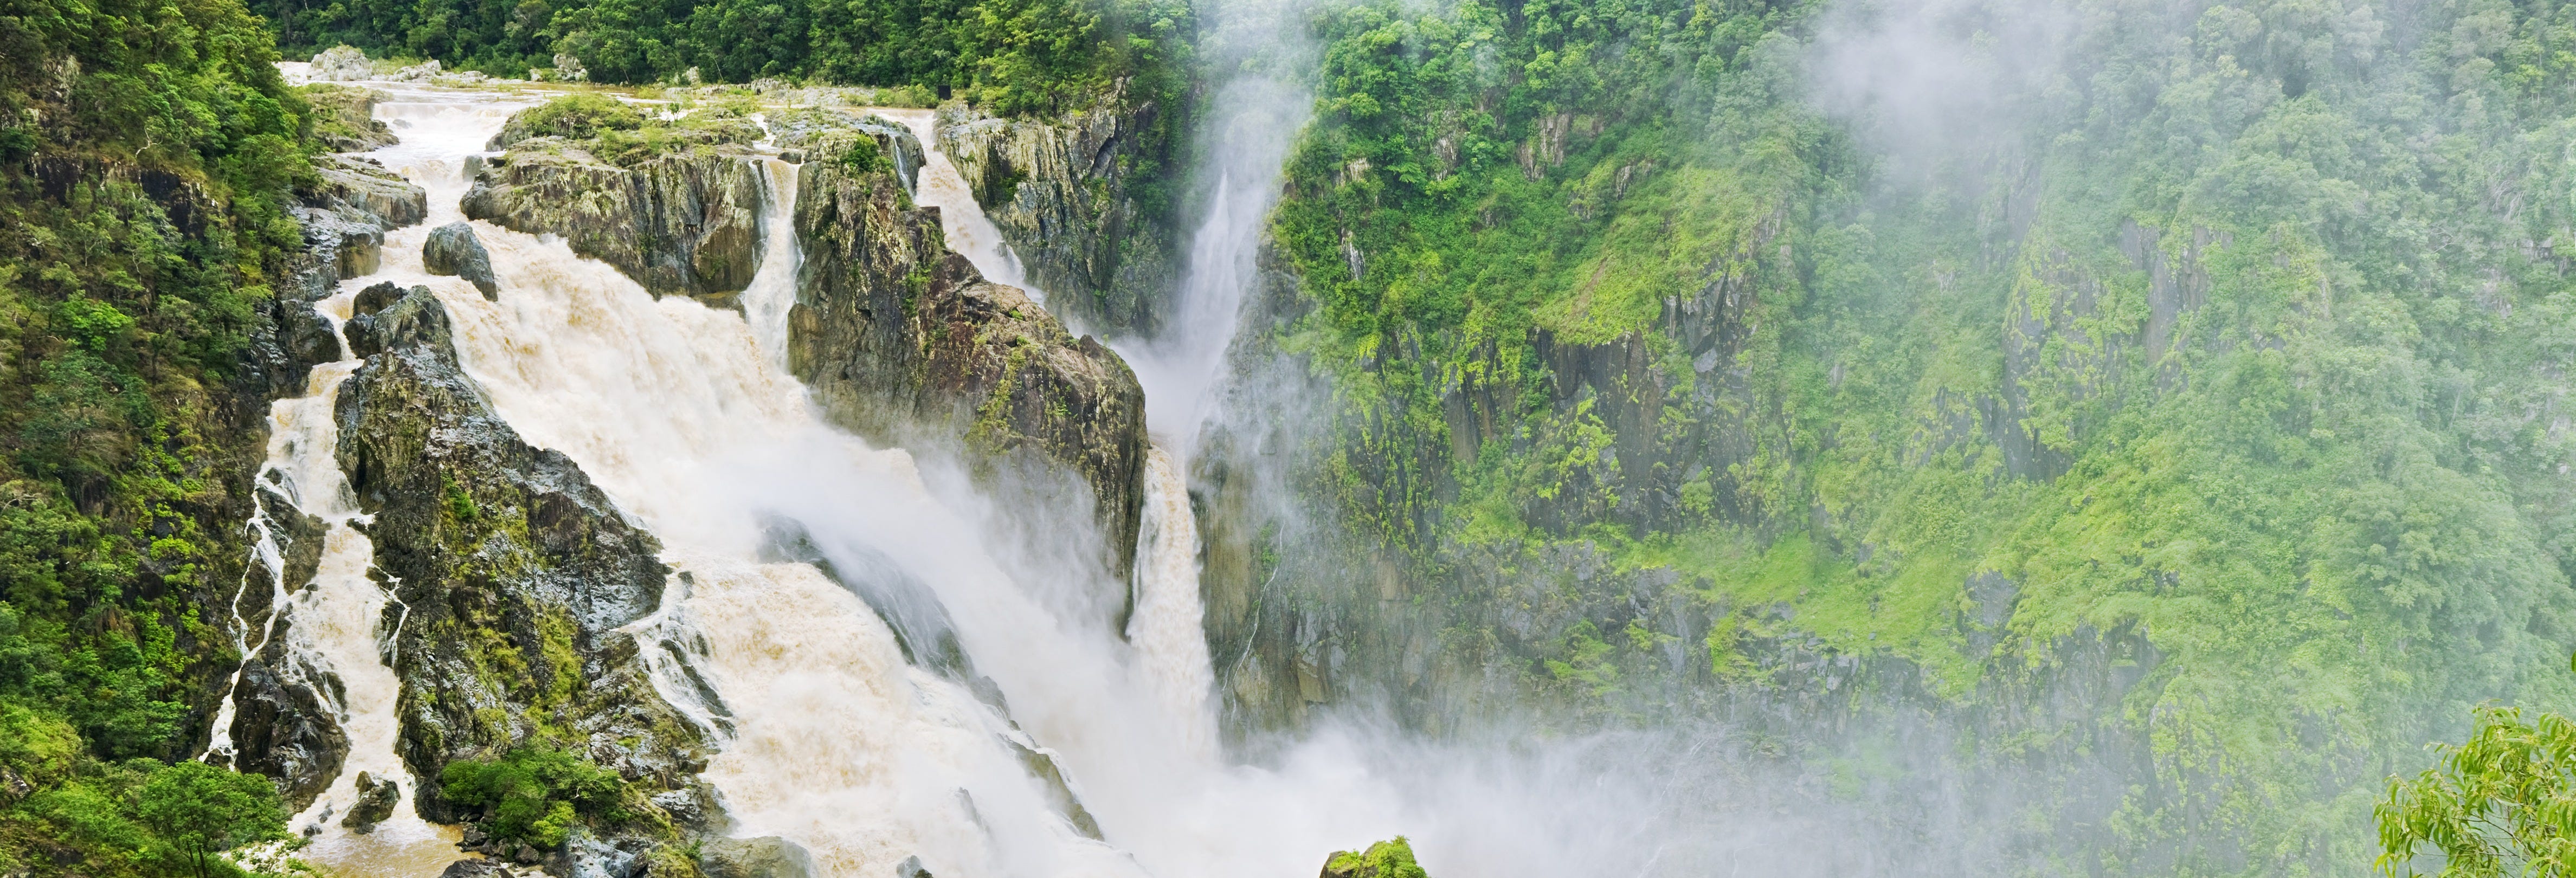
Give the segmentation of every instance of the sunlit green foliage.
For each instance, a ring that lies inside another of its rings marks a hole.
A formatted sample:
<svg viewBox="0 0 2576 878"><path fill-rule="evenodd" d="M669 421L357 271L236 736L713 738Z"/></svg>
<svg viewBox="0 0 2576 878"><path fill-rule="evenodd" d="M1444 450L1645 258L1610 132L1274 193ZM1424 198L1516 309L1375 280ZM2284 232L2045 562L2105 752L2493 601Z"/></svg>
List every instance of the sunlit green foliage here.
<svg viewBox="0 0 2576 878"><path fill-rule="evenodd" d="M497 839L551 849L563 844L571 827L584 818L625 819L620 806L623 787L615 773L566 752L537 746L522 746L492 760L460 760L448 763L441 774L444 795L453 803L481 811L480 827Z"/></svg>
<svg viewBox="0 0 2576 878"><path fill-rule="evenodd" d="M241 774L196 761L181 761L155 770L135 795L137 818L163 841L185 856L197 878L207 878L215 870L210 868L213 855L247 844L285 839L285 818L276 787L265 777Z"/></svg>
<svg viewBox="0 0 2576 878"><path fill-rule="evenodd" d="M270 33L234 0L110 3L21 3L0 11L0 770L0 872L70 869L89 876L237 874L211 852L273 836L283 818L268 780L183 761L204 739L215 686L232 664L229 634L210 619L241 579L238 491L258 457L257 436L235 409L237 368L286 257L303 246L287 207L290 187L311 182L308 106L279 79Z"/></svg>
<svg viewBox="0 0 2576 878"><path fill-rule="evenodd" d="M1376 842L1363 851L1336 852L1329 857L1323 871L1325 878L1426 878L1426 871L1416 863L1408 839L1399 836L1391 840Z"/></svg>
<svg viewBox="0 0 2576 878"><path fill-rule="evenodd" d="M2518 708L2484 707L2476 711L2476 726L2464 744L2436 746L2441 763L2412 780L2393 780L2388 798L2376 808L2383 853L2376 869L2389 877L2411 875L2419 851L2428 846L2441 855L2440 875L2464 878L2500 878L2504 876L2559 876L2576 874L2576 724L2556 713L2541 712L2529 723Z"/></svg>

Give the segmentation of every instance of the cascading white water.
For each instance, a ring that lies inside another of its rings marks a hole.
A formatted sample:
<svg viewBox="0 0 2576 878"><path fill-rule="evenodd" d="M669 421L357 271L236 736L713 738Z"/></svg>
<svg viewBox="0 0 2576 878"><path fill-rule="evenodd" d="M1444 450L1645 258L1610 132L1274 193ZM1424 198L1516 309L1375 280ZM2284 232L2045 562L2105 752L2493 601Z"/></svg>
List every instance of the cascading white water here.
<svg viewBox="0 0 2576 878"><path fill-rule="evenodd" d="M873 108L869 111L904 124L922 144L925 152L913 195L917 204L941 207L942 231L949 249L966 256L988 280L1022 289L1043 306L1047 293L1027 282L1023 265L975 200L964 179L938 144L936 114L926 109Z"/></svg>
<svg viewBox="0 0 2576 878"><path fill-rule="evenodd" d="M462 158L477 151L518 98L443 92L379 107L404 141L379 156L431 190L431 220L388 236L382 273L348 284L325 308L345 318L349 290L380 280L431 286L450 312L460 360L503 418L532 444L561 451L660 539L675 574L661 611L629 630L676 644L718 695L711 705L675 685L665 695L719 733L708 773L744 836L781 834L809 848L825 874L879 878L913 855L940 876L1101 875L1305 875L1324 853L1405 831L1473 839L1506 855L1455 861L1494 873L1535 874L1563 859L1530 854L1555 835L1528 831L1498 842L1473 821L1509 825L1478 768L1401 786L1371 766L1381 747L1332 733L1295 748L1270 770L1228 765L1218 749L1198 600L1197 540L1180 457L1214 402L1212 384L1172 384L1170 370L1218 372L1277 172L1258 155L1225 166L1173 326L1205 337L1125 353L1144 365L1158 445L1149 465L1135 608L1126 639L1058 617L1037 594L1098 585L1014 581L985 545L973 496L934 495L901 450L877 450L824 424L782 362L797 269L794 167L759 159L766 184L763 261L737 314L680 297L657 299L610 267L575 255L563 244L475 222L502 287L495 303L458 279L425 275L418 254L426 229L458 219ZM334 524L316 585L286 602L296 648L349 685L350 767L297 826L347 806L357 769L399 778L406 794L393 821L365 837L327 826L303 856L349 874L425 877L455 855L410 809L411 779L393 757L395 681L378 653L384 594L365 578L372 552L353 528L331 449L330 391L356 364L345 361L316 371L315 395L280 403L272 451L301 505ZM873 576L917 583L943 607L974 670L999 687L1007 716L941 671L908 663L895 633L850 585ZM950 242L998 281L1019 276L919 112L891 112L931 146L915 198L942 207ZM1081 838L1024 765L1017 748L1054 754L1109 843ZM845 582L763 552L778 520L792 521Z"/></svg>
<svg viewBox="0 0 2576 878"><path fill-rule="evenodd" d="M336 458L337 428L334 411L338 387L359 365L339 342L342 359L313 368L304 396L272 402L267 460L257 478L274 483L296 508L263 511L263 515L304 513L325 523L318 565L310 585L290 584L268 520L259 520L254 562L268 570L278 590L264 633L280 618L287 621L288 660L276 670L283 679L309 686L326 700L350 747L334 781L289 825L308 833L313 841L297 856L357 875L432 875L456 857L454 828L430 825L416 814L410 796L417 782L397 754L399 685L385 652L405 612L399 606L387 621L388 592L371 579L373 544L351 524L365 519L350 495ZM511 103L429 104L398 101L379 104L377 111L404 139L374 156L434 193L430 224L453 218L462 186L459 163L517 107ZM315 305L335 330L348 318L354 291L381 280L425 277L418 255L428 224L389 232L377 274L342 282L338 292ZM366 834L340 827L337 821L357 799L357 777L361 773L396 781L403 794L389 818ZM209 755L231 756L230 723L235 701L227 696L218 719L218 738ZM243 638L246 656L266 644ZM328 673L338 686L325 685L312 675Z"/></svg>
<svg viewBox="0 0 2576 878"><path fill-rule="evenodd" d="M1127 633L1138 654L1140 669L1190 761L1210 762L1217 758L1215 716L1210 704L1214 676L1203 632L1203 611L1199 591L1198 542L1195 518L1178 464L1160 447L1148 451L1145 500L1137 559L1137 605Z"/></svg>
<svg viewBox="0 0 2576 878"><path fill-rule="evenodd" d="M1055 811L1005 740L1021 735L954 680L906 664L892 632L858 598L807 564L761 562L764 518L783 514L804 522L827 548L857 532L897 566L927 580L991 583L999 578L965 526L928 495L902 452L873 450L819 421L774 348L794 293L795 249L787 223L795 177L775 160L768 162L770 256L741 298L746 316L675 297L658 300L612 268L574 255L564 244L475 223L503 284L496 304L458 283L432 284L450 313L461 362L504 418L531 444L560 450L662 541L680 593L658 625L693 633L691 650L729 715L730 734L706 775L725 797L742 835L778 834L800 843L833 875L882 875L916 855L941 875L1133 875L1132 863L1107 846L1080 837ZM868 569L858 562L835 565L846 576Z"/></svg>
<svg viewBox="0 0 2576 878"><path fill-rule="evenodd" d="M276 539L268 498L254 492L254 510L246 525L251 532L251 555L228 609L234 628L234 649L244 662L227 679L211 725L210 741L200 758L218 765L229 765L237 754L231 731L237 712L235 697L248 662L267 646L287 597L286 568L281 548ZM256 627L241 612L242 599L248 594L253 572L265 573L271 587L268 608ZM254 476L254 484L264 483L275 472L266 463ZM272 438L278 428L272 417ZM268 455L275 459L274 448Z"/></svg>

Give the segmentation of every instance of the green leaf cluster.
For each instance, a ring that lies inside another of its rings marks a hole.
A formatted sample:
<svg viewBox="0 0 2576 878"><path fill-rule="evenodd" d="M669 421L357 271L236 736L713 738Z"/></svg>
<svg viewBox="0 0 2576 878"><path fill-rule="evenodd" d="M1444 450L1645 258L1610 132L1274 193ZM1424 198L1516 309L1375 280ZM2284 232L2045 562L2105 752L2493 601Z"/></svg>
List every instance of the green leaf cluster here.
<svg viewBox="0 0 2576 878"><path fill-rule="evenodd" d="M1401 835L1393 839L1374 843L1363 851L1336 852L1329 857L1323 871L1324 878L1427 878L1425 870L1417 864L1408 840Z"/></svg>
<svg viewBox="0 0 2576 878"><path fill-rule="evenodd" d="M621 802L625 787L615 773L565 751L525 744L494 759L452 761L441 771L442 794L454 804L481 810L480 828L496 839L550 849L563 844L570 829L585 818L616 822L627 819Z"/></svg>
<svg viewBox="0 0 2576 878"><path fill-rule="evenodd" d="M2382 850L2375 870L2389 876L2415 875L2413 864L2427 845L2440 855L2442 877L2485 878L2513 875L2558 876L2576 874L2576 723L2556 713L2540 712L2527 723L2520 708L2486 706L2477 710L2475 726L2465 743L2435 745L2440 764L2412 779L2393 779L2387 799L2376 807Z"/></svg>

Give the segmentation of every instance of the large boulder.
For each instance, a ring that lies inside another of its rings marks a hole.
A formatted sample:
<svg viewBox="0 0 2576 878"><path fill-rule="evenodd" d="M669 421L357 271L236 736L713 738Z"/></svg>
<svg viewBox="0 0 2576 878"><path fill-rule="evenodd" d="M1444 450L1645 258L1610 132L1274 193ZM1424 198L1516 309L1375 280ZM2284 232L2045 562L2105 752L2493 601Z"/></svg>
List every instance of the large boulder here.
<svg viewBox="0 0 2576 878"><path fill-rule="evenodd" d="M1089 337L1076 338L1020 289L987 282L964 257L945 251L935 211L913 207L889 169L863 169L836 162L808 161L800 170L795 222L806 255L789 321L789 368L812 388L824 411L839 424L877 441L916 447L943 444L961 448L986 485L1034 494L1004 499L1006 507L1088 508L1102 535L1105 570L1122 578L1131 569L1139 520L1146 441L1142 389L1120 357Z"/></svg>
<svg viewBox="0 0 2576 878"><path fill-rule="evenodd" d="M497 284L486 248L481 243L469 223L460 221L442 226L431 231L424 244L423 255L426 270L433 275L457 276L472 282L487 300L497 300Z"/></svg>
<svg viewBox="0 0 2576 878"><path fill-rule="evenodd" d="M352 81L369 79L373 74L373 62L359 49L346 45L341 45L326 50L312 57L310 75L315 81Z"/></svg>
<svg viewBox="0 0 2576 878"><path fill-rule="evenodd" d="M701 731L665 702L650 683L633 634L619 630L657 609L667 575L656 540L624 515L564 454L529 446L494 412L457 364L446 310L422 287L349 322L353 337L365 337L376 351L340 386L337 456L359 507L374 517L366 528L402 619L388 651L401 682L399 751L417 777L436 778L453 760L488 757L523 745L565 750L618 773L640 795L687 786L708 751ZM414 798L425 818L459 820L434 784L421 784Z"/></svg>
<svg viewBox="0 0 2576 878"><path fill-rule="evenodd" d="M362 771L355 780L358 797L341 821L341 825L360 833L367 833L391 816L399 800L399 784L390 778L379 778Z"/></svg>

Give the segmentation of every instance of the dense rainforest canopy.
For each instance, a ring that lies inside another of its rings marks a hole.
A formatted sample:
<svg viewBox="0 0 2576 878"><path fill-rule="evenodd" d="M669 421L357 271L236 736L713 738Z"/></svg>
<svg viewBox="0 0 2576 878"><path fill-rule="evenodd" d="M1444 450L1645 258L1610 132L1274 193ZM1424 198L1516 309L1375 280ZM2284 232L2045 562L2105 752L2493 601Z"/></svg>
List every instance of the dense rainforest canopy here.
<svg viewBox="0 0 2576 878"><path fill-rule="evenodd" d="M258 306L301 239L285 209L290 188L310 181L307 105L280 80L271 32L237 3L37 3L0 5L0 871L76 869L86 875L197 874L228 868L208 853L282 833L277 791L265 780L184 761L202 741L213 690L241 658L208 618L239 579L245 554L236 505L258 458L256 439L233 386Z"/></svg>
<svg viewBox="0 0 2576 878"><path fill-rule="evenodd" d="M677 79L692 71L706 81L741 82L772 76L854 85L962 88L998 112L1063 109L1066 101L1091 98L1115 81L1128 80L1145 95L1174 94L1196 29L1190 5L1174 0L799 0L430 0L255 0L252 9L272 21L283 49L305 55L343 43L374 56L436 58L446 66L515 77L572 60L595 82L632 83Z"/></svg>

